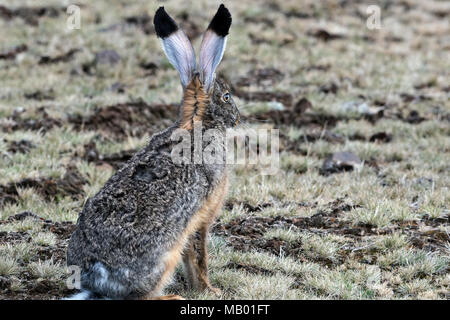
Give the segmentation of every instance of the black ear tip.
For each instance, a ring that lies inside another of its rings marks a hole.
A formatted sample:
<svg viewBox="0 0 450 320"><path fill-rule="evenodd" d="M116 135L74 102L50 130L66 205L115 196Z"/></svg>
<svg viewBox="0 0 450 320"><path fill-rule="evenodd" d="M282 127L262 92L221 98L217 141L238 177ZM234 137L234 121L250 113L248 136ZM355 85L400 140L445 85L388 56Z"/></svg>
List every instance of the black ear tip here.
<svg viewBox="0 0 450 320"><path fill-rule="evenodd" d="M158 37L163 38L167 37L174 32L175 32L179 29L178 28L174 20L168 15L163 6L159 7L155 14L154 19L154 24L156 33Z"/></svg>
<svg viewBox="0 0 450 320"><path fill-rule="evenodd" d="M225 18L226 18L231 20L231 15L228 9L226 8L224 4L221 4L218 9L217 13L215 14L217 14L224 17Z"/></svg>
<svg viewBox="0 0 450 320"><path fill-rule="evenodd" d="M228 33L232 22L232 18L231 15L229 11L224 5L225 4L221 4L218 10L212 20L208 28L209 29L213 30L217 35L224 37L229 34Z"/></svg>
<svg viewBox="0 0 450 320"><path fill-rule="evenodd" d="M165 6L160 6L157 10L154 17L154 23L156 23L163 20L168 15L165 10L164 7Z"/></svg>

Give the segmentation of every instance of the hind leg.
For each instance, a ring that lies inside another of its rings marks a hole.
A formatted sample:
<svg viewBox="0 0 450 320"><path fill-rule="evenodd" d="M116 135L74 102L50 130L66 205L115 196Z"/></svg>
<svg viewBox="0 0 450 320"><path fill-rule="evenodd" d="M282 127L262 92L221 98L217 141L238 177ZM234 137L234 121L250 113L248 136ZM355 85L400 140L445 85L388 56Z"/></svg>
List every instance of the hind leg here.
<svg viewBox="0 0 450 320"><path fill-rule="evenodd" d="M181 255L183 247L185 240L183 235L182 237L174 247L167 253L163 259L163 271L154 275L155 279L158 279L151 292L146 295L143 299L148 300L179 300L184 298L177 295L161 295L162 291L170 280L173 274L175 268L178 263L181 259Z"/></svg>

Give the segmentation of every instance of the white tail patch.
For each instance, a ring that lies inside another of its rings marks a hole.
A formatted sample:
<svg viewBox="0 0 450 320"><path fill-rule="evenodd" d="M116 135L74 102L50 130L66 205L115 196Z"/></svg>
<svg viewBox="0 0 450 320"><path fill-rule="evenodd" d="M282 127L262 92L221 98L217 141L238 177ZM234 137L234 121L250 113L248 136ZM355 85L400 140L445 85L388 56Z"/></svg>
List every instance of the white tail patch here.
<svg viewBox="0 0 450 320"><path fill-rule="evenodd" d="M89 291L85 290L66 298L61 299L63 300L89 300L91 293Z"/></svg>

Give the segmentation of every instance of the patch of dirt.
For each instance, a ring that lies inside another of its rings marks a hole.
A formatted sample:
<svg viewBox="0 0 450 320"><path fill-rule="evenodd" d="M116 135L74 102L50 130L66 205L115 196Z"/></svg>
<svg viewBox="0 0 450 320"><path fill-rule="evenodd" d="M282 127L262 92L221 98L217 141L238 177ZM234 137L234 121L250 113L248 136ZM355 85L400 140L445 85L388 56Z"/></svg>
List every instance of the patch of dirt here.
<svg viewBox="0 0 450 320"><path fill-rule="evenodd" d="M416 95L408 93L402 93L401 92L400 97L405 103L410 103L416 101L428 101L432 100L432 98L428 96L422 94Z"/></svg>
<svg viewBox="0 0 450 320"><path fill-rule="evenodd" d="M392 141L392 134L389 134L385 132L378 132L374 134L369 138L370 143L371 142L386 143L388 143Z"/></svg>
<svg viewBox="0 0 450 320"><path fill-rule="evenodd" d="M131 159L134 154L138 151L137 149L120 151L120 152L107 155L102 155L98 152L95 141L91 141L83 146L84 150L82 156L83 159L89 162L93 162L100 166L106 163L116 170L123 166L124 163Z"/></svg>
<svg viewBox="0 0 450 320"><path fill-rule="evenodd" d="M59 119L53 118L49 116L44 107L41 107L37 109L35 118L28 118L22 117L21 112L13 113L10 117L6 118L4 122L0 122L0 127L2 131L7 132L11 132L19 130L28 131L26 130L40 131L44 133L48 131L54 127L61 127L63 122Z"/></svg>
<svg viewBox="0 0 450 320"><path fill-rule="evenodd" d="M256 17L250 16L252 17L245 17L244 20L245 23L263 24L269 27L273 27L275 26L274 21L269 18L265 17Z"/></svg>
<svg viewBox="0 0 450 320"><path fill-rule="evenodd" d="M175 17L176 21L180 27L185 33L190 40L192 40L200 36L203 32L193 20L189 16L188 12L183 12ZM141 15L134 15L123 18L124 23L134 26L141 30L147 35L155 33L153 22L153 18L145 13ZM111 29L121 27L119 23L115 25L111 26L107 29Z"/></svg>
<svg viewBox="0 0 450 320"><path fill-rule="evenodd" d="M157 64L153 62L145 62L143 61L139 63L139 67L146 71L145 76L155 76L159 68Z"/></svg>
<svg viewBox="0 0 450 320"><path fill-rule="evenodd" d="M446 226L450 225L450 214L445 215L447 216L436 217L434 218L428 215L423 216L421 219L426 225L434 227L445 226Z"/></svg>
<svg viewBox="0 0 450 320"><path fill-rule="evenodd" d="M119 63L121 59L120 55L114 50L102 50L95 53L95 57L90 61L82 64L81 68L84 73L91 76L94 76L96 72L96 69L103 65L107 66L107 67L111 68ZM120 87L123 89L124 86L116 83L112 85L111 90L114 91L119 91ZM78 73L78 70L74 71L76 73Z"/></svg>
<svg viewBox="0 0 450 320"><path fill-rule="evenodd" d="M339 34L335 34L328 31L324 29L317 29L315 30L308 30L306 34L313 37L325 42L338 39L343 39L346 37L343 35Z"/></svg>
<svg viewBox="0 0 450 320"><path fill-rule="evenodd" d="M282 227L285 222L282 217L273 218L251 217L247 218L241 218L233 220L225 224L217 224L213 226L213 233L224 238L234 249L245 252L253 250L260 250L271 253L277 256L284 254L290 255L298 257L301 251L301 241L288 242L277 238L269 239L262 238L267 230L277 227Z"/></svg>
<svg viewBox="0 0 450 320"><path fill-rule="evenodd" d="M13 141L9 141L7 151L13 153L23 153L23 154L27 153L33 148L35 148L35 146L32 142L28 140L22 139L23 140ZM6 139L5 142L7 142Z"/></svg>
<svg viewBox="0 0 450 320"><path fill-rule="evenodd" d="M260 113L255 113L252 117L258 121L273 123L278 126L283 125L290 125L300 127L311 125L315 125L331 127L335 126L340 119L333 115L320 114L309 112L305 112L306 110L311 108L311 103L307 99L303 98L292 108L287 108L284 110L272 110Z"/></svg>
<svg viewBox="0 0 450 320"><path fill-rule="evenodd" d="M17 242L27 242L31 240L31 236L26 232L9 232L4 231L0 232L0 244L7 244L5 243L13 244Z"/></svg>
<svg viewBox="0 0 450 320"><path fill-rule="evenodd" d="M138 28L142 30L145 34L150 35L148 34L153 34L154 32L153 22L151 18L148 14L145 14L141 15L129 16L125 18L124 19L125 23L136 26Z"/></svg>
<svg viewBox="0 0 450 320"><path fill-rule="evenodd" d="M280 6L280 4L274 1L271 1L266 4L268 10L272 11L273 12L278 12L282 14L288 18L307 19L311 18L316 17L318 16L318 12L313 4L303 4L301 9L290 7L285 10Z"/></svg>
<svg viewBox="0 0 450 320"><path fill-rule="evenodd" d="M257 274L268 275L270 276L275 274L275 272L271 270L260 267L253 265L241 263L234 262L230 262L223 267L224 268L228 269L243 270L252 274Z"/></svg>
<svg viewBox="0 0 450 320"><path fill-rule="evenodd" d="M87 181L78 171L75 167L71 166L66 168L66 172L61 179L45 178L41 178L35 179L27 178L4 186L0 186L0 206L1 206L7 203L16 203L20 198L17 188L34 188L38 194L39 194L47 201L56 201L58 196L69 196L76 199L84 195L83 186Z"/></svg>
<svg viewBox="0 0 450 320"><path fill-rule="evenodd" d="M53 57L49 56L42 56L39 61L38 63L39 65L54 64L62 62L67 62L73 59L76 53L80 52L82 50L80 49L74 48L62 54Z"/></svg>
<svg viewBox="0 0 450 320"><path fill-rule="evenodd" d="M288 151L302 154L307 151L301 148L302 144L307 143L312 143L318 140L323 140L332 143L338 144L342 144L346 141L343 137L330 131L314 125L315 126L308 126L308 132L296 139L292 139L280 132L280 140L282 141L282 145L280 147L280 151Z"/></svg>
<svg viewBox="0 0 450 320"><path fill-rule="evenodd" d="M266 217L246 216L237 218L225 224L217 223L212 228L213 233L223 237L234 249L242 251L248 251L253 249L266 251L276 255L285 254L294 256L303 259L301 253L301 241L288 242L277 238L269 239L264 239L263 236L269 229L280 228L294 229L299 231L303 230L324 229L339 233L344 231L343 226L349 227L344 222L338 221L337 216L343 212L350 210L355 207L350 205L340 198L328 204L325 210L321 210L311 217L294 217L290 218L282 216L270 217Z"/></svg>
<svg viewBox="0 0 450 320"><path fill-rule="evenodd" d="M0 244L5 243L12 244L22 242L30 243L30 246L34 252L30 260L26 262L19 259L18 262L22 270L17 276L20 280L21 288L17 290L11 290L11 285L14 280L10 277L0 277L0 299L58 299L72 294L74 290L67 289L65 285L61 285L60 280L52 280L37 278L27 270L27 265L31 262L35 262L52 260L56 264L65 265L66 261L66 254L67 242L76 226L71 222L54 222L50 220L46 220L31 212L25 211L9 217L8 219L0 222L0 224L11 223L15 221L20 221L28 218L35 219L37 223L41 224L44 231L48 231L53 233L57 236L55 245L31 245L32 238L28 232L0 232Z"/></svg>
<svg viewBox="0 0 450 320"><path fill-rule="evenodd" d="M259 33L251 33L253 32L249 33L249 37L251 41L254 45L266 44L279 46L283 46L288 44L294 42L297 37L295 33L291 32L285 32L280 34L275 38L268 36L264 36L263 34Z"/></svg>
<svg viewBox="0 0 450 320"><path fill-rule="evenodd" d="M292 106L293 101L293 97L290 93L284 92L257 91L245 91L240 89L233 91L236 96L245 100L250 101L268 102L272 101L276 101L282 103L286 107Z"/></svg>
<svg viewBox="0 0 450 320"><path fill-rule="evenodd" d="M415 110L410 111L410 112L407 117L402 119L403 120L411 124L418 124L426 120L427 119L423 117Z"/></svg>
<svg viewBox="0 0 450 320"><path fill-rule="evenodd" d="M280 134L280 142L279 151L281 152L285 151L290 152L297 154L303 155L304 156L308 155L308 151L306 147L302 147L302 141L298 139L296 140L292 140L287 137L284 135Z"/></svg>
<svg viewBox="0 0 450 320"><path fill-rule="evenodd" d="M450 235L438 227L444 228L450 226L450 214L448 214L444 217L438 218L431 218L427 216L422 217L420 220L402 221L395 221L395 225L392 229L407 234L410 244L415 247L431 252L439 251L446 252L448 243L450 240Z"/></svg>
<svg viewBox="0 0 450 320"><path fill-rule="evenodd" d="M312 64L307 66L302 69L303 70L307 72L312 71L327 71L331 69L331 65L329 64Z"/></svg>
<svg viewBox="0 0 450 320"><path fill-rule="evenodd" d="M8 8L4 6L0 5L0 17L6 20L10 20L14 18L20 18L26 23L33 26L38 26L39 22L39 18L46 17L57 18L61 13L66 12L64 8L49 6L25 7L20 7L13 9Z"/></svg>
<svg viewBox="0 0 450 320"><path fill-rule="evenodd" d="M151 134L168 127L178 118L179 106L176 104L165 105L161 104L153 105L148 105L144 102L130 102L132 103L120 104L95 109L92 115L85 117L78 115L73 115L69 116L69 122L74 125L76 130L90 130L103 132L109 135L113 135L117 138L123 138L127 136L142 136L146 133Z"/></svg>
<svg viewBox="0 0 450 320"><path fill-rule="evenodd" d="M225 203L224 208L227 210L232 211L235 206L237 207L242 206L242 209L249 213L259 212L265 209L265 208L269 208L274 206L274 203L268 203L270 202L255 204L257 205L253 205L246 201L233 201L229 200ZM316 207L317 203L292 202L288 201L279 205L279 206L284 207L295 205L299 207L309 207L311 208Z"/></svg>
<svg viewBox="0 0 450 320"><path fill-rule="evenodd" d="M22 44L8 50L5 52L1 52L0 55L0 60L2 59L6 60L10 59L14 59L17 55L28 50L28 49L27 45L23 44Z"/></svg>
<svg viewBox="0 0 450 320"><path fill-rule="evenodd" d="M9 222L18 221L22 221L28 218L33 218L39 220L44 221L44 219L29 211L24 211L19 213L8 217L7 221Z"/></svg>
<svg viewBox="0 0 450 320"><path fill-rule="evenodd" d="M246 76L239 78L236 82L236 86L240 87L245 86L255 85L260 86L270 86L277 82L281 81L284 77L283 73L277 69L273 68L264 68L260 69L254 69L249 71Z"/></svg>
<svg viewBox="0 0 450 320"><path fill-rule="evenodd" d="M237 218L227 223L217 223L213 225L212 232L221 237L232 247L236 250L247 252L253 250L268 252L277 256L284 255L292 256L299 260L304 262L312 259L316 262L329 267L334 267L340 264L347 255L358 259L361 263L376 264L376 257L374 253L377 249L363 241L365 236L376 235L385 235L400 232L407 235L411 246L431 252L440 251L444 252L450 236L437 227L448 225L450 219L450 215L438 218L423 217L421 221L394 221L393 225L385 228L377 228L369 224L361 224L354 225L349 222L338 218L341 214L356 207L345 202L345 198L338 198L310 217L286 217L282 216L270 217L258 217L250 215ZM262 238L268 230L278 228L288 229L299 232L306 231L320 235L330 233L345 236L348 240L346 244L340 248L335 259L331 260L318 257L312 258L301 249L301 240L289 242L277 238L269 239ZM225 268L242 269L252 273L264 273L266 270L259 270L253 266L230 264ZM254 212L259 211L257 207L253 207Z"/></svg>
<svg viewBox="0 0 450 320"><path fill-rule="evenodd" d="M319 91L323 93L328 94L330 93L335 94L338 92L339 88L339 87L335 82L332 82L324 84L319 87Z"/></svg>
<svg viewBox="0 0 450 320"><path fill-rule="evenodd" d="M12 223L16 221L22 221L26 219L34 219L38 223L42 224L42 230L51 232L55 234L59 240L68 240L73 232L75 228L75 224L69 221L59 222L54 222L51 220L45 219L32 212L28 211L25 211L9 216L7 220L0 221L0 224ZM32 237L26 232L0 232L0 241L6 238L10 238L16 240L26 241Z"/></svg>
<svg viewBox="0 0 450 320"><path fill-rule="evenodd" d="M27 99L40 101L47 100L53 100L55 99L53 90L46 92L38 90L38 91L33 92L29 93L25 93L24 96Z"/></svg>
<svg viewBox="0 0 450 320"><path fill-rule="evenodd" d="M253 216L238 218L219 228L229 229L234 225L245 225L249 224L255 226L259 226L263 231L270 228L292 227L293 226L301 229L316 228L330 229L343 227L344 222L337 221L337 218L340 213L348 211L355 207L345 202L343 198L339 198L325 206L326 209L322 209L312 216L308 217L292 217L290 218L282 216L272 217L257 217ZM237 234L245 235L254 231L244 228Z"/></svg>
<svg viewBox="0 0 450 320"><path fill-rule="evenodd" d="M43 227L44 229L53 233L61 240L68 240L74 231L76 226L76 225L69 221L59 222L53 222L46 220L44 225Z"/></svg>
<svg viewBox="0 0 450 320"><path fill-rule="evenodd" d="M230 211L233 210L234 206L242 206L245 211L251 213L261 211L266 208L268 207L272 207L274 205L271 203L265 203L254 205L251 204L245 201L236 202L228 201L227 201L224 206L225 209Z"/></svg>

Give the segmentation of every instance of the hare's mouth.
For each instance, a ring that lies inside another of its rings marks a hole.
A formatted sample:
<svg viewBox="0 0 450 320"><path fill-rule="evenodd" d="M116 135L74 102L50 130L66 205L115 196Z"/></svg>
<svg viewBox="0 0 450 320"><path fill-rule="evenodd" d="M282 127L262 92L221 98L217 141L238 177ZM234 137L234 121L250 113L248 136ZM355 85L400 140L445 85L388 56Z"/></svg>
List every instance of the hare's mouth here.
<svg viewBox="0 0 450 320"><path fill-rule="evenodd" d="M240 120L240 114L238 114L238 116L234 124L234 127L236 127Z"/></svg>

